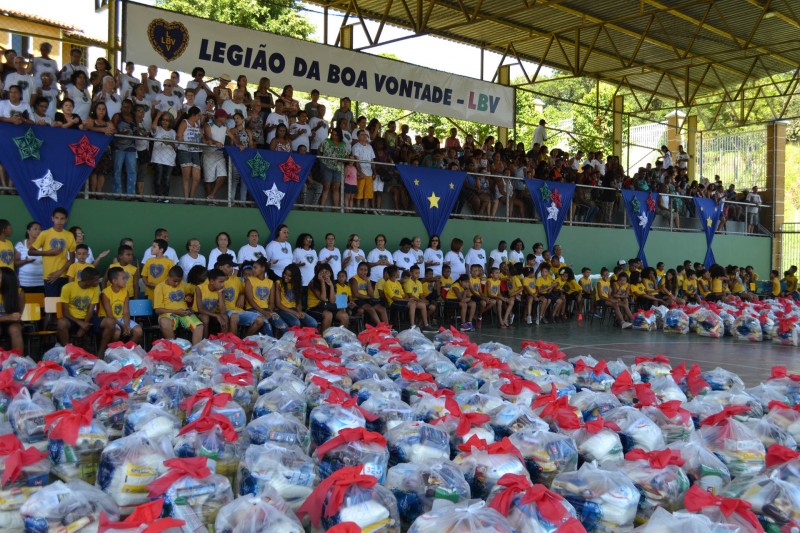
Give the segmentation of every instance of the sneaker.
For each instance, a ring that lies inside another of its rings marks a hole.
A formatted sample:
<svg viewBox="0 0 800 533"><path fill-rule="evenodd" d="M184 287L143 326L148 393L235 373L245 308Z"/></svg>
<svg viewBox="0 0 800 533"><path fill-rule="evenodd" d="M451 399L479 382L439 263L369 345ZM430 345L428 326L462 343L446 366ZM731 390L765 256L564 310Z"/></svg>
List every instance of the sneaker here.
<svg viewBox="0 0 800 533"><path fill-rule="evenodd" d="M513 313L509 315L508 324L508 325L512 325L514 321L515 317L515 314Z"/></svg>
<svg viewBox="0 0 800 533"><path fill-rule="evenodd" d="M473 330L472 324L468 322L464 322L466 323L462 323L459 329L463 332L468 332Z"/></svg>
<svg viewBox="0 0 800 533"><path fill-rule="evenodd" d="M623 329L627 329L632 327L632 323L630 322L622 322L621 327Z"/></svg>
<svg viewBox="0 0 800 533"><path fill-rule="evenodd" d="M537 316L535 320L535 324L538 325L540 324L540 320L541 320L539 316Z"/></svg>
<svg viewBox="0 0 800 533"><path fill-rule="evenodd" d="M431 325L425 325L422 327L422 331L425 332L438 332L438 328L435 327Z"/></svg>
<svg viewBox="0 0 800 533"><path fill-rule="evenodd" d="M530 325L534 322L533 321L531 316L527 316L525 320L526 320L526 324Z"/></svg>

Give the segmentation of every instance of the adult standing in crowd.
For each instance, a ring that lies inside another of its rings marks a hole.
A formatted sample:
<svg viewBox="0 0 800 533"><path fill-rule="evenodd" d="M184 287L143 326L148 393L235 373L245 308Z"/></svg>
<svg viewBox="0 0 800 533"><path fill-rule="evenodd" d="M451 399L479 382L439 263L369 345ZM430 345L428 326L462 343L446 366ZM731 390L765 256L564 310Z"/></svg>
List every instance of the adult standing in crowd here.
<svg viewBox="0 0 800 533"><path fill-rule="evenodd" d="M289 235L289 228L284 224L280 224L276 230L276 238L268 244L266 248L266 258L270 261L271 269L275 276L281 277L285 268L293 262L293 253L292 246L288 243Z"/></svg>

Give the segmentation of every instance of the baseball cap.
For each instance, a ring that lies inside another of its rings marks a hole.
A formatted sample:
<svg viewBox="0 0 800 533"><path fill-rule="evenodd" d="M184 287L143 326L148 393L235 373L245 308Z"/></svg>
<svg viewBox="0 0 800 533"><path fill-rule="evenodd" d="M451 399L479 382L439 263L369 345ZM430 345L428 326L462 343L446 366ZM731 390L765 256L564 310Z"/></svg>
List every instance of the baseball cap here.
<svg viewBox="0 0 800 533"><path fill-rule="evenodd" d="M627 261L623 259L619 259L617 263L618 266L623 266L627 265Z"/></svg>
<svg viewBox="0 0 800 533"><path fill-rule="evenodd" d="M214 113L214 117L217 118L226 118L228 117L228 113L223 109L219 108ZM229 254L222 254L225 255L231 255Z"/></svg>

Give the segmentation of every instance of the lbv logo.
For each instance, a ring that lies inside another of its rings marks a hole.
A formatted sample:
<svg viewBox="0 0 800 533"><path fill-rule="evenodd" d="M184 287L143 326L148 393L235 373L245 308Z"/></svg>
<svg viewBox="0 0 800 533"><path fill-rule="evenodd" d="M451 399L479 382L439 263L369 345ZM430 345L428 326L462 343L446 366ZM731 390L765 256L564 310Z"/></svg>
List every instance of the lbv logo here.
<svg viewBox="0 0 800 533"><path fill-rule="evenodd" d="M172 46L176 44L177 40L171 37L170 36L168 32L162 37L161 42L167 51L171 50Z"/></svg>
<svg viewBox="0 0 800 533"><path fill-rule="evenodd" d="M168 22L162 19L153 19L149 25L147 32L150 43L154 50L161 56L168 61L172 61L180 57L188 46L189 40L189 33L186 27L180 22Z"/></svg>
<svg viewBox="0 0 800 533"><path fill-rule="evenodd" d="M474 109L483 112L495 113L500 101L500 97L488 95L483 93L477 93L471 90L469 94L468 107L470 109Z"/></svg>

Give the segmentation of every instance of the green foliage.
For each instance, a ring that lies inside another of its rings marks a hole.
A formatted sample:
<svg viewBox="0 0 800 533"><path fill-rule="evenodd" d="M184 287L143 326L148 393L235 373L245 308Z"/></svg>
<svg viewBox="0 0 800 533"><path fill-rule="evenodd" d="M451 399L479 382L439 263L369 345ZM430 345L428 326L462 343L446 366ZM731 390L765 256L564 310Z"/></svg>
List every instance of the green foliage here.
<svg viewBox="0 0 800 533"><path fill-rule="evenodd" d="M314 33L315 28L306 18L299 14L298 4L293 0L272 0L268 2L260 0L157 0L155 4L159 7L220 22L307 40Z"/></svg>

